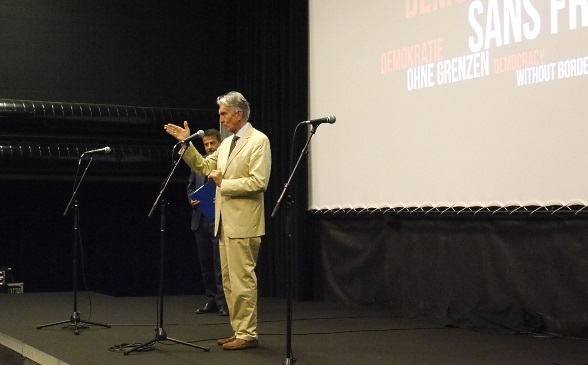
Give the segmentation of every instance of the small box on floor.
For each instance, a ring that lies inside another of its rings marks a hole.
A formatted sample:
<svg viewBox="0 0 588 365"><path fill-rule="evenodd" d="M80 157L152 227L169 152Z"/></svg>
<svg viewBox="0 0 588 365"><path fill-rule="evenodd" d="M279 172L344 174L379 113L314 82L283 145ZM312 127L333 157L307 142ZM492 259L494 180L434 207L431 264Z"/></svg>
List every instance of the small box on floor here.
<svg viewBox="0 0 588 365"><path fill-rule="evenodd" d="M8 289L8 293L15 294L22 294L24 291L24 283L22 282L18 282L20 283L14 282L16 283L7 283L6 285Z"/></svg>

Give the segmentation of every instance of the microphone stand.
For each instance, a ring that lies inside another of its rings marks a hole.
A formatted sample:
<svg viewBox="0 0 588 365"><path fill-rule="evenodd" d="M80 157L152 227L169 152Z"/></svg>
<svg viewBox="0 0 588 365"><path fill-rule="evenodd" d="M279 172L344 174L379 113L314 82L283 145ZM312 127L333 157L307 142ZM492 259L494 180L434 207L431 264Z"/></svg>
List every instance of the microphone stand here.
<svg viewBox="0 0 588 365"><path fill-rule="evenodd" d="M292 263L291 263L293 251L292 242L292 219L293 201L290 195L288 195L288 207L286 221L286 233L287 237L286 241L286 281L287 303L287 322L286 345L286 357L282 365L292 365L297 361L293 356L291 341L292 323ZM309 144L315 133L318 126L313 124L310 133L310 135L295 164L280 196L271 214L272 219L275 216L288 188L299 165L303 156L306 154Z"/></svg>
<svg viewBox="0 0 588 365"><path fill-rule="evenodd" d="M66 320L43 325L39 325L35 328L39 329L71 322L75 335L79 335L79 329L86 329L88 328L87 324L97 325L102 327L111 328L110 325L93 322L80 319L80 314L77 309L77 282L78 260L78 245L80 242L79 237L79 206L77 198L77 192L84 178L93 159L91 157L77 185L75 188L63 214L65 217L73 205L74 211L73 216L74 220L73 233L74 231L73 244L73 312L69 320ZM79 161L80 162L84 155L82 154Z"/></svg>
<svg viewBox="0 0 588 365"><path fill-rule="evenodd" d="M163 295L164 273L165 236L165 208L168 203L162 198L168 184L185 152L184 148L180 157L175 163L171 172L164 182L159 194L148 215L150 218L154 212L157 205L160 201L160 223L161 227L160 234L160 268L159 287L158 310L158 320L155 338L130 349L124 352L124 355L128 355L132 352L137 351L153 344L159 341L170 341L179 344L201 349L207 352L210 351L210 347L205 347L168 337L166 332L163 327Z"/></svg>

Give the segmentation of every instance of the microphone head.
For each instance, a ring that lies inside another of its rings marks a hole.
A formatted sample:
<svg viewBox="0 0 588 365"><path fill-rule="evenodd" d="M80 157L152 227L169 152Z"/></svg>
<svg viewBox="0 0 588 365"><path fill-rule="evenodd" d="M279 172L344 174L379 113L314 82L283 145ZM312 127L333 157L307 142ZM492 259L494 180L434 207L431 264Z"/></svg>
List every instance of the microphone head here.
<svg viewBox="0 0 588 365"><path fill-rule="evenodd" d="M105 154L107 154L111 152L111 148L107 146L107 147L104 148L104 150Z"/></svg>
<svg viewBox="0 0 588 365"><path fill-rule="evenodd" d="M331 115L326 118L327 119L327 123L333 124L334 122L335 124L336 118L334 115Z"/></svg>
<svg viewBox="0 0 588 365"><path fill-rule="evenodd" d="M204 136L205 132L202 130L198 130L197 132L184 139L183 141L178 142L178 144L183 143L187 143L197 138L201 138Z"/></svg>

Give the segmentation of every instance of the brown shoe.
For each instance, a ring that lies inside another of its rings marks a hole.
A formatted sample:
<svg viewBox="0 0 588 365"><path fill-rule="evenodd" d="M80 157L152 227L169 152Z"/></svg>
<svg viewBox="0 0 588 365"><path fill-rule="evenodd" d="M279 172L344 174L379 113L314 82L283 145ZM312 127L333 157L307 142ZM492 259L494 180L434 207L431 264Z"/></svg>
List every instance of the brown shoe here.
<svg viewBox="0 0 588 365"><path fill-rule="evenodd" d="M237 338L234 341L228 342L222 345L223 350L242 350L250 348L257 348L258 346L258 340L253 340L249 341Z"/></svg>
<svg viewBox="0 0 588 365"><path fill-rule="evenodd" d="M223 345L227 343L232 342L236 340L236 338L237 337L233 336L232 337L220 339L217 340L217 344L219 345Z"/></svg>

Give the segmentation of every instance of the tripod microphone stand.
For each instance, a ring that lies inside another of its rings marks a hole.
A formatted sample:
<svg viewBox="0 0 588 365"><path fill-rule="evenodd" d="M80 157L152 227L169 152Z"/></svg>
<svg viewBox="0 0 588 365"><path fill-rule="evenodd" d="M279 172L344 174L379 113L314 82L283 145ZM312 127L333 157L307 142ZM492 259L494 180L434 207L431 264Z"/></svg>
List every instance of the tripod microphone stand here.
<svg viewBox="0 0 588 365"><path fill-rule="evenodd" d="M288 196L288 207L286 221L286 233L287 237L286 241L286 281L287 303L287 316L286 351L286 357L282 365L293 365L297 361L293 356L291 341L292 323L292 262L292 254L293 250L292 239L292 212L294 203L289 194ZM271 214L272 219L275 216L293 177L300 163L302 158L306 153L308 146L318 127L318 124L313 124L311 130L310 135L295 164L280 196Z"/></svg>
<svg viewBox="0 0 588 365"><path fill-rule="evenodd" d="M178 165L182 158L180 157L176 162L170 174L166 179L154 204L148 216L151 217L158 203L161 201L160 206L160 222L161 226L160 235L160 267L158 307L158 320L155 338L130 349L124 352L124 355L128 355L133 352L152 345L156 342L161 341L169 341L174 343L181 344L203 350L207 352L210 351L210 347L205 347L168 337L166 332L163 327L163 294L164 272L165 237L165 209L167 202L162 197L165 190Z"/></svg>
<svg viewBox="0 0 588 365"><path fill-rule="evenodd" d="M43 325L37 325L37 329L68 323L72 323L71 327L73 328L75 335L79 335L79 330L88 328L88 324L111 328L110 325L98 323L80 319L80 314L77 309L77 282L78 260L78 245L80 244L79 225L79 206L77 198L77 192L90 165L93 159L91 157L77 185L74 190L65 210L63 215L66 216L73 205L73 220L74 224L73 229L73 298L73 312L69 320L66 320ZM80 162L83 156L83 154L80 158Z"/></svg>

